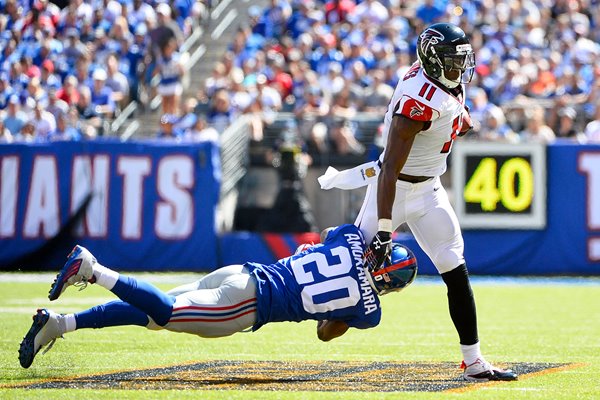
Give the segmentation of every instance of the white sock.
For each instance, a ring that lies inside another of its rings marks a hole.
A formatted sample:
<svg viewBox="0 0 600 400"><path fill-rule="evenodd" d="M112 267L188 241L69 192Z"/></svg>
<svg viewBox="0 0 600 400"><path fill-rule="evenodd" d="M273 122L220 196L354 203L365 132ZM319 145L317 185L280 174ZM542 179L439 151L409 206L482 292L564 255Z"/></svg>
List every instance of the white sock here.
<svg viewBox="0 0 600 400"><path fill-rule="evenodd" d="M60 326L62 333L66 333L71 332L76 330L76 320L74 314L70 313L72 314L67 314L63 315L62 322L63 325Z"/></svg>
<svg viewBox="0 0 600 400"><path fill-rule="evenodd" d="M478 342L472 345L460 345L463 356L464 361L467 366L472 364L479 358L483 360L483 357L480 350L480 343Z"/></svg>
<svg viewBox="0 0 600 400"><path fill-rule="evenodd" d="M93 266L93 275L96 279L95 283L109 290L111 290L115 285L119 278L119 273L101 265L100 263L95 263Z"/></svg>

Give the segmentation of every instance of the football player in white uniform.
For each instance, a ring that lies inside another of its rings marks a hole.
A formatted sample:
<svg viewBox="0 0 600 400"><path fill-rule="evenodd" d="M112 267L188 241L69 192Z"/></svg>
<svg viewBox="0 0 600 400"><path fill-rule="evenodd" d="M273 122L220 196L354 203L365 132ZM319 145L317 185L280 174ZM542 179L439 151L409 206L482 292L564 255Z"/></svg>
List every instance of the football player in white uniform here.
<svg viewBox="0 0 600 400"><path fill-rule="evenodd" d="M384 139L386 146L378 162L379 171L376 183L370 184L360 212L355 223L361 229L367 242L372 241L366 253L366 262L376 269L384 260L390 249L392 232L405 221L423 250L430 257L446 284L450 314L459 335L463 358L464 378L471 381L506 380L518 379L515 373L494 367L482 357L478 338L475 303L463 254L464 244L458 220L439 178L446 170L446 160L456 137L466 133L472 126L465 100L465 84L471 80L475 65L474 53L466 34L458 27L448 23L437 23L424 30L417 40L418 60L397 85L385 116Z"/></svg>

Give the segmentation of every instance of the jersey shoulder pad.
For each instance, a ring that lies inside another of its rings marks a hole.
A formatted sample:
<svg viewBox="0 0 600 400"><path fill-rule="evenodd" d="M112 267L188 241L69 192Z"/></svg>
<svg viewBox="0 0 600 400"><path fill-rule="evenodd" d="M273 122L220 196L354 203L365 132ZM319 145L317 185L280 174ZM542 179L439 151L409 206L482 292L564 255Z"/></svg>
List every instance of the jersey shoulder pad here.
<svg viewBox="0 0 600 400"><path fill-rule="evenodd" d="M424 76L421 67L410 76L399 83L399 89L398 94L400 95L395 109L395 114L399 114L411 119L425 122L437 119L440 115L441 100L440 95L443 91Z"/></svg>
<svg viewBox="0 0 600 400"><path fill-rule="evenodd" d="M428 122L439 118L440 112L432 107L424 101L421 101L405 94L400 99L397 106L396 114L402 115L413 120Z"/></svg>

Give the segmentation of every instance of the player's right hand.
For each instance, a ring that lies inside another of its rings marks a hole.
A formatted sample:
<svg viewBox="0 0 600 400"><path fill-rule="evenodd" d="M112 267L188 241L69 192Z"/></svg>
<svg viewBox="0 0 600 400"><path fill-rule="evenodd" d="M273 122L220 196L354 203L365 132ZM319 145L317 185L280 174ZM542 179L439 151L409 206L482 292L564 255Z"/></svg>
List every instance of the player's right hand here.
<svg viewBox="0 0 600 400"><path fill-rule="evenodd" d="M391 232L383 231L378 231L365 253L364 262L366 268L370 271L376 271L381 268L385 260L391 252L391 247L392 241L391 236Z"/></svg>
<svg viewBox="0 0 600 400"><path fill-rule="evenodd" d="M468 132L474 128L474 122L473 122L469 112L469 108L465 105L465 110L462 115L462 123L460 133L459 131L458 136L463 136L468 133Z"/></svg>

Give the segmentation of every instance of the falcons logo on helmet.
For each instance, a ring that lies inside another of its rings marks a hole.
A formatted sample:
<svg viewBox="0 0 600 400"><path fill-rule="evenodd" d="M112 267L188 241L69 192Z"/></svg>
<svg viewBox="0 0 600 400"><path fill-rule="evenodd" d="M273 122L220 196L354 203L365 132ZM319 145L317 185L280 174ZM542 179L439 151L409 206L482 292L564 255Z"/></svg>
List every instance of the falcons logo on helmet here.
<svg viewBox="0 0 600 400"><path fill-rule="evenodd" d="M434 29L427 29L420 35L421 43L421 51L425 54L430 54L435 53L430 51L431 47L436 45L440 42L444 40L444 35L438 31Z"/></svg>

